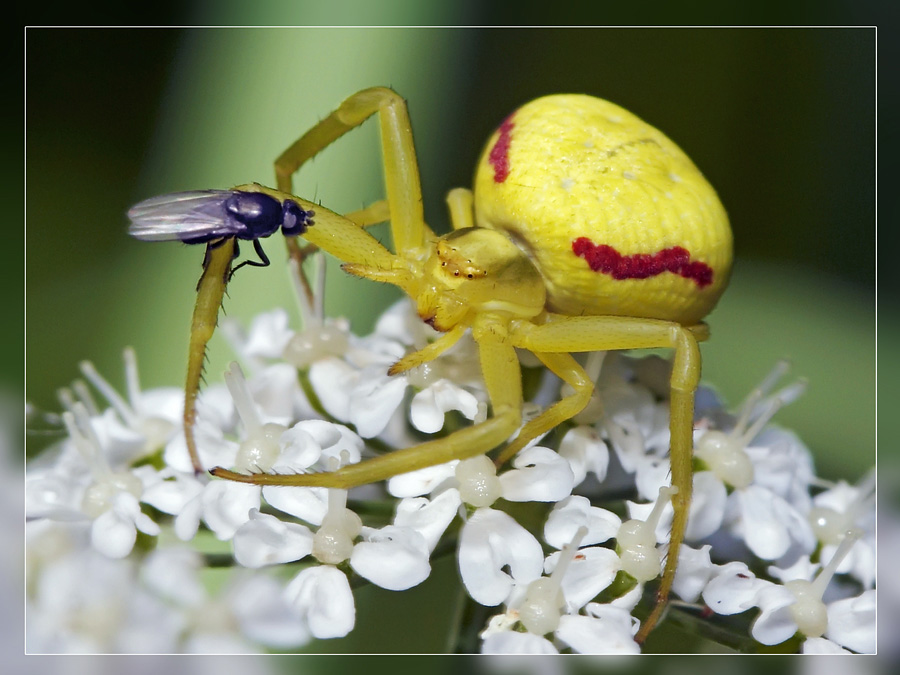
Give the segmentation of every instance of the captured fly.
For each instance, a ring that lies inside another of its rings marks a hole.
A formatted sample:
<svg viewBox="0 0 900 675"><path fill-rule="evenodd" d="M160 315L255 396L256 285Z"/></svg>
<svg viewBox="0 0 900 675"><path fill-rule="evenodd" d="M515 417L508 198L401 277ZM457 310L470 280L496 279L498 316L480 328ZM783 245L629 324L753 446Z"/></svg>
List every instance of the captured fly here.
<svg viewBox="0 0 900 675"><path fill-rule="evenodd" d="M231 274L243 265L266 266L270 262L261 247L259 239L273 235L280 227L285 236L302 235L312 223L313 210L306 211L290 199L281 200L262 192L234 189L230 190L202 190L167 194L142 201L129 210L128 216L131 221L128 234L140 240L151 241L179 241L189 244L210 243L214 248L220 240L231 239L253 241L254 249L262 262L246 261L235 267ZM234 255L238 255L236 241Z"/></svg>

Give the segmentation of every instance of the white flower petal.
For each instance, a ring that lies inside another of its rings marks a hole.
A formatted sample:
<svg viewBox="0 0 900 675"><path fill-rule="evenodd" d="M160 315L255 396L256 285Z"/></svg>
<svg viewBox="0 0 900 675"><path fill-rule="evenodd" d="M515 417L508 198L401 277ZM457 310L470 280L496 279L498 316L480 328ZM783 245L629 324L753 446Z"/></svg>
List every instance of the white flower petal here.
<svg viewBox="0 0 900 675"><path fill-rule="evenodd" d="M412 528L387 526L378 530L367 528L362 529L365 540L354 545L349 564L361 576L386 589L398 591L413 587L423 582L430 575L429 550L423 535Z"/></svg>
<svg viewBox="0 0 900 675"><path fill-rule="evenodd" d="M863 653L875 653L876 645L876 598L875 589L864 591L859 597L848 598L831 603L827 608L828 622L828 627L825 634L829 639L856 652Z"/></svg>
<svg viewBox="0 0 900 675"><path fill-rule="evenodd" d="M574 475L568 462L552 450L544 447L534 446L521 451L513 461L514 469L500 474L499 478L503 489L503 497L510 501L529 501L556 502L570 495L574 484Z"/></svg>
<svg viewBox="0 0 900 675"><path fill-rule="evenodd" d="M313 533L303 525L283 522L276 517L253 510L250 514L250 519L236 530L233 539L234 556L238 563L245 567L258 568L267 565L296 561L312 553Z"/></svg>
<svg viewBox="0 0 900 675"><path fill-rule="evenodd" d="M203 484L192 476L184 474L175 474L174 478L166 480L160 480L147 487L141 495L141 501L165 513L173 515L179 514L186 504L198 496L203 491Z"/></svg>
<svg viewBox="0 0 900 675"><path fill-rule="evenodd" d="M291 427L282 433L279 439L281 451L276 464L277 466L288 467L292 470L297 471L309 468L319 461L322 453L321 445L316 440L304 427L304 423L302 422Z"/></svg>
<svg viewBox="0 0 900 675"><path fill-rule="evenodd" d="M244 351L247 355L273 359L277 359L281 357L285 347L294 333L289 328L289 319L286 311L280 308L261 313L254 317L249 327L246 341L243 347Z"/></svg>
<svg viewBox="0 0 900 675"><path fill-rule="evenodd" d="M672 589L683 601L690 603L696 603L713 573L713 566L710 559L711 545L706 545L697 550L684 544L679 551L679 561Z"/></svg>
<svg viewBox="0 0 900 675"><path fill-rule="evenodd" d="M142 582L155 593L169 602L188 607L197 607L208 596L200 580L199 571L203 565L202 557L198 552L187 548L179 547L177 548L158 548L151 552L143 562L140 573Z"/></svg>
<svg viewBox="0 0 900 675"><path fill-rule="evenodd" d="M560 586L566 601L567 611L575 612L592 600L612 583L618 573L620 565L618 556L613 550L600 547L587 547L579 550L570 564L563 577ZM549 555L545 563L545 570L548 575L555 569L561 554L557 552Z"/></svg>
<svg viewBox="0 0 900 675"><path fill-rule="evenodd" d="M644 583L638 583L620 596L610 601L610 605L624 610L631 613L643 597Z"/></svg>
<svg viewBox="0 0 900 675"><path fill-rule="evenodd" d="M305 619L313 636L320 639L345 637L353 628L355 623L355 605L349 583L345 575L334 567L329 565L320 565L308 568L300 572L288 585L285 590L285 596L295 612Z"/></svg>
<svg viewBox="0 0 900 675"><path fill-rule="evenodd" d="M158 524L147 515L141 512L139 512L134 519L135 526L141 532L150 536L158 536L161 530Z"/></svg>
<svg viewBox="0 0 900 675"><path fill-rule="evenodd" d="M695 472L693 479L693 495L685 538L689 541L697 541L710 536L720 528L723 522L728 495L725 485L710 471Z"/></svg>
<svg viewBox="0 0 900 675"><path fill-rule="evenodd" d="M132 551L136 538L136 529L133 519L112 508L104 512L94 520L91 529L91 542L94 548L110 558L116 559L125 557Z"/></svg>
<svg viewBox="0 0 900 675"><path fill-rule="evenodd" d="M272 422L287 425L293 421L299 401L299 388L296 368L292 365L284 363L279 363L268 366L249 380L248 385L252 399L261 411L265 422Z"/></svg>
<svg viewBox="0 0 900 675"><path fill-rule="evenodd" d="M767 488L788 501L801 511L808 511L811 505L809 487L815 478L815 473L812 454L799 439L794 432L769 425L764 428L755 438L751 447L745 449L753 464L755 484Z"/></svg>
<svg viewBox="0 0 900 675"><path fill-rule="evenodd" d="M190 501L186 502L176 517L174 523L174 528L176 536L182 541L190 541L196 534L199 528L203 506L201 493Z"/></svg>
<svg viewBox="0 0 900 675"><path fill-rule="evenodd" d="M801 556L792 565L781 568L774 565L768 566L767 570L768 574L778 580L783 584L789 581L798 580L812 581L821 567L821 564L812 562L809 556ZM831 558L823 554L819 557L827 560Z"/></svg>
<svg viewBox="0 0 900 675"><path fill-rule="evenodd" d="M580 543L581 547L606 542L616 535L622 523L620 518L610 511L591 505L590 500L582 496L572 495L556 504L549 515L544 528L544 540L554 548L561 549L573 540L579 527L586 527L588 531Z"/></svg>
<svg viewBox="0 0 900 675"><path fill-rule="evenodd" d="M416 394L413 398L410 405L410 420L415 428L424 433L436 433L443 428L445 415L448 411L455 410L460 411L468 420L473 420L478 412L478 400L474 395L446 379L441 379Z"/></svg>
<svg viewBox="0 0 900 675"><path fill-rule="evenodd" d="M134 429L122 423L115 409L109 408L99 415L91 418L91 425L98 438L107 460L114 466L124 465L144 454L147 439L138 429Z"/></svg>
<svg viewBox="0 0 900 675"><path fill-rule="evenodd" d="M793 592L782 585L768 583L759 592L756 601L762 611L751 627L751 634L755 640L766 645L774 645L779 644L791 638L797 632L798 628L789 607L796 603L797 599Z"/></svg>
<svg viewBox="0 0 900 675"><path fill-rule="evenodd" d="M848 654L852 653L844 649L834 642L825 638L808 638L803 642L802 649L802 653L814 655L829 654Z"/></svg>
<svg viewBox="0 0 900 675"><path fill-rule="evenodd" d="M495 606L506 600L515 583L526 584L541 576L543 561L541 546L533 536L506 513L488 508L483 508L476 511L462 529L458 554L460 574L470 596L478 603L488 606ZM505 572L503 568L508 568L510 573Z"/></svg>
<svg viewBox="0 0 900 675"><path fill-rule="evenodd" d="M566 615L561 617L559 627L556 632L556 637L571 647L575 652L585 654L640 654L640 649L634 639L635 623L628 611L613 606L590 603L590 612L593 616Z"/></svg>
<svg viewBox="0 0 900 675"><path fill-rule="evenodd" d="M771 583L756 578L744 562L731 562L724 565L715 567L714 575L702 593L703 600L713 612L723 615L731 615L745 611L756 605L756 599L759 592L764 586Z"/></svg>
<svg viewBox="0 0 900 675"><path fill-rule="evenodd" d="M365 368L359 373L359 378L350 392L349 411L349 419L363 438L372 438L384 430L391 416L403 400L407 384L406 378L401 376L393 377L387 375L384 366L378 365Z"/></svg>
<svg viewBox="0 0 900 675"><path fill-rule="evenodd" d="M184 395L184 389L176 387L160 387L140 392L137 402L134 402L135 410L143 418L157 418L165 420L176 425L180 423L183 415Z"/></svg>
<svg viewBox="0 0 900 675"><path fill-rule="evenodd" d="M320 420L307 420L299 424L318 442L322 449L320 464L325 463L324 468L328 469L327 463L329 458L339 459L342 465L356 463L360 461L365 443L361 437L346 426Z"/></svg>
<svg viewBox="0 0 900 675"><path fill-rule="evenodd" d="M321 524L328 509L328 489L312 487L274 486L263 486L262 494L268 504L279 511L296 517L312 525L317 526Z"/></svg>
<svg viewBox="0 0 900 675"><path fill-rule="evenodd" d="M222 427L212 424L208 419L198 417L198 421L194 428L194 434L201 463L203 467L210 468L217 466L233 466L239 444L224 438ZM187 448L183 428L166 446L164 453L165 464L175 470L187 474L193 474L193 469Z"/></svg>
<svg viewBox="0 0 900 675"><path fill-rule="evenodd" d="M310 366L309 373L310 384L323 407L332 417L344 421L349 421L350 389L358 377L358 371L338 357L327 357L316 361Z"/></svg>
<svg viewBox="0 0 900 675"><path fill-rule="evenodd" d="M572 469L576 485L580 485L585 479L588 473L594 473L598 481L602 482L606 478L609 462L609 449L593 427L587 426L579 426L568 431L560 443L558 453L568 461Z"/></svg>
<svg viewBox="0 0 900 675"><path fill-rule="evenodd" d="M219 430L233 430L237 421L237 415L232 397L226 385L222 383L211 385L201 391L197 402L198 426L208 425ZM179 412L178 419L182 416Z"/></svg>
<svg viewBox="0 0 900 675"><path fill-rule="evenodd" d="M653 501L657 499L660 488L669 486L671 482L671 471L669 459L648 455L636 461L636 467L635 480L638 493L643 499Z"/></svg>
<svg viewBox="0 0 900 675"><path fill-rule="evenodd" d="M388 492L395 497L415 497L431 493L447 480L455 480L455 469L460 460L453 460L444 464L437 465L395 476L388 480Z"/></svg>
<svg viewBox="0 0 900 675"><path fill-rule="evenodd" d="M430 500L423 497L408 498L400 500L397 504L394 525L413 528L423 535L430 551L432 552L446 529L458 513L461 502L458 489L452 488L447 490Z"/></svg>
<svg viewBox="0 0 900 675"><path fill-rule="evenodd" d="M438 333L423 323L416 313L412 303L409 298L404 297L394 303L380 315L376 323L374 333L386 339L390 339L411 346L423 331L427 331L430 337L438 336Z"/></svg>
<svg viewBox="0 0 900 675"><path fill-rule="evenodd" d="M485 638L481 647L481 654L498 655L527 654L558 654L558 650L554 647L552 643L543 637L527 633L509 631L490 635Z"/></svg>
<svg viewBox="0 0 900 675"><path fill-rule="evenodd" d="M254 485L218 480L208 484L201 495L203 520L220 540L227 540L232 538L238 527L249 519L250 509L260 509L260 488Z"/></svg>
<svg viewBox="0 0 900 675"><path fill-rule="evenodd" d="M82 512L80 506L81 496L84 491L84 486L60 474L48 472L42 475L26 478L26 515L29 519L42 518L50 518L56 520L81 520L88 517Z"/></svg>
<svg viewBox="0 0 900 675"><path fill-rule="evenodd" d="M753 553L764 560L776 560L786 553L795 540L805 552L811 552L815 545L815 539L808 521L789 503L767 489L753 485L734 492L740 514L740 520L735 527Z"/></svg>
<svg viewBox="0 0 900 675"><path fill-rule="evenodd" d="M261 575L251 575L234 589L229 600L243 635L263 645L283 649L300 646L307 642L310 636L306 623L293 609L286 600L281 585L272 578Z"/></svg>
<svg viewBox="0 0 900 675"><path fill-rule="evenodd" d="M125 610L128 614L126 620L118 624L113 641L113 647L109 650L121 654L139 653L144 654L154 654L173 653L180 650L180 642L187 628L186 613L141 588L135 588L129 592Z"/></svg>

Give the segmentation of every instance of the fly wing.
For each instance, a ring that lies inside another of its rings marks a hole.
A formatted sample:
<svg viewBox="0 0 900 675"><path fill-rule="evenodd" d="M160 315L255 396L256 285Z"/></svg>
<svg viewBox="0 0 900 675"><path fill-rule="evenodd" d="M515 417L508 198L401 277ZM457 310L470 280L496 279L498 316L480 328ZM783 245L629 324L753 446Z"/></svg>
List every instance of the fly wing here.
<svg viewBox="0 0 900 675"><path fill-rule="evenodd" d="M230 190L205 190L166 194L142 201L128 211L130 221L129 234L138 239L148 241L176 240L191 243L205 242L220 237L236 236L246 230L246 226L230 217L224 203L236 193Z"/></svg>

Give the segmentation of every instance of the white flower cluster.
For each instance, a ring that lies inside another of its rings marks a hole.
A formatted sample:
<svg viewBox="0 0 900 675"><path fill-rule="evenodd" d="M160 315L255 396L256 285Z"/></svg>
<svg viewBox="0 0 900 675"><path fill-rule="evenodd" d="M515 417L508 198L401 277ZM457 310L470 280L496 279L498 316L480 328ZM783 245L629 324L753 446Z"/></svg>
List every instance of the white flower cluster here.
<svg viewBox="0 0 900 675"><path fill-rule="evenodd" d="M668 461L667 363L658 357L588 356L586 366L598 382L594 401L577 419L525 449L500 472L484 455L397 476L382 485L348 490L247 485L193 475L180 422L183 393L175 389L140 391L134 354L126 350L127 401L86 362L82 374L110 404L103 410L83 383L62 393L67 439L27 468L28 557L27 647L30 652L224 652L296 649L311 640L346 636L357 621L352 587L364 580L395 592L410 589L430 577L432 556L456 553L461 581L483 624L469 628L484 653L632 653L641 651L634 638L661 572L672 514ZM825 484L815 476L810 453L794 434L768 425L776 410L802 393L802 383L769 394L785 368L781 364L734 415L706 388L697 393L694 499L668 618L698 633L730 631L741 648L786 643L803 652L875 652L874 482ZM320 305L303 305L304 330L292 331L282 310L258 316L245 334L234 323L223 326L244 368L232 365L222 385L211 385L200 394L196 432L202 464L255 472L327 471L485 418L487 406L474 345L465 339L438 359L401 376L387 377L388 366L436 336L403 301L388 310L368 337L351 335L346 322L324 319ZM545 374L530 398L526 415L559 398L560 382ZM228 568L228 580L213 592L203 576L209 567ZM230 553L208 553L210 535L230 545ZM742 615L739 620L717 621L717 615Z"/></svg>

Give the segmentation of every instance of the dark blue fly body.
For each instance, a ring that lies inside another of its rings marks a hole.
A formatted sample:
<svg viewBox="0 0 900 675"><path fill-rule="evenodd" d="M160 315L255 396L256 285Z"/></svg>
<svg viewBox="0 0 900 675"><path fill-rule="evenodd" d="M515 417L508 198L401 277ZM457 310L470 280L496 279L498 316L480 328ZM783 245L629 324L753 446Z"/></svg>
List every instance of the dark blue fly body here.
<svg viewBox="0 0 900 675"><path fill-rule="evenodd" d="M137 239L151 241L174 240L189 244L208 243L230 238L251 241L262 262L246 261L242 264L265 266L269 262L257 240L273 235L280 227L285 236L302 235L313 222L314 211L302 209L297 203L289 199L281 201L263 192L232 190L207 190L167 194L140 202L130 209L128 215L131 222L129 233Z"/></svg>
<svg viewBox="0 0 900 675"><path fill-rule="evenodd" d="M205 190L169 194L151 198L141 202L130 209L128 215L131 222L129 233L136 239L154 241L175 240L192 244L209 242L219 238L234 237L245 240L254 240L270 236L280 228L285 236L302 235L313 222L314 211L305 211L295 202L289 199L281 201L265 193L233 190Z"/></svg>

